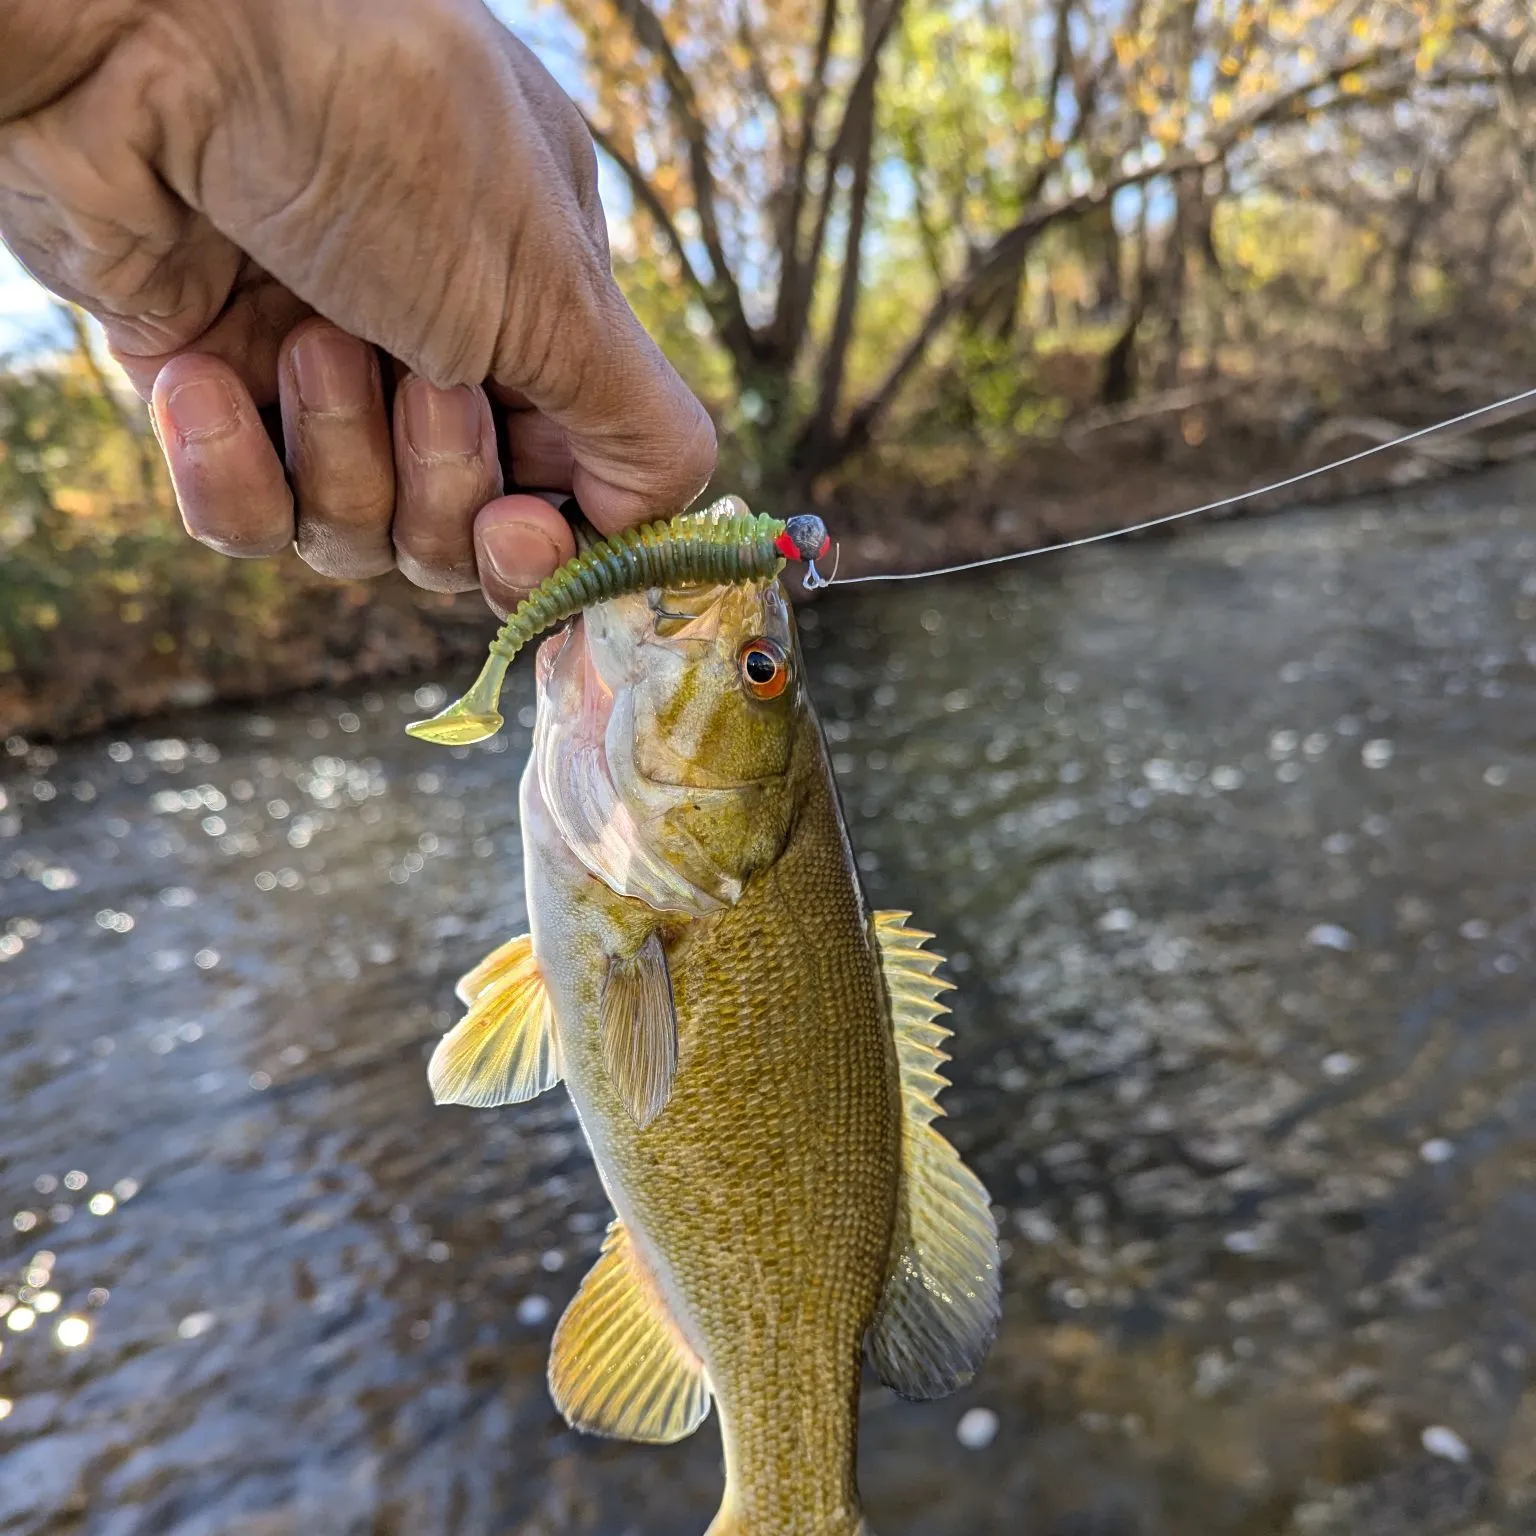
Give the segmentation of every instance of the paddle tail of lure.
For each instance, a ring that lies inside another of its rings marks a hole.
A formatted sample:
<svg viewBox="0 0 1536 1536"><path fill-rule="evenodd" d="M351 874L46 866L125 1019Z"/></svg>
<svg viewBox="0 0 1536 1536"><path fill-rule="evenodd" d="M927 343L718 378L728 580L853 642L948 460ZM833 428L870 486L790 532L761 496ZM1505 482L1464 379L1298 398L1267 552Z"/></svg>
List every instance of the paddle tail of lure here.
<svg viewBox="0 0 1536 1536"><path fill-rule="evenodd" d="M468 745L493 737L503 723L498 704L510 662L526 643L592 604L650 588L755 580L776 576L788 559L806 564L808 578L816 578L815 562L831 544L821 518L806 513L783 520L752 513L739 498L728 495L704 510L629 530L591 544L529 593L508 618L492 642L486 663L469 691L434 717L407 725L410 736L445 745Z"/></svg>

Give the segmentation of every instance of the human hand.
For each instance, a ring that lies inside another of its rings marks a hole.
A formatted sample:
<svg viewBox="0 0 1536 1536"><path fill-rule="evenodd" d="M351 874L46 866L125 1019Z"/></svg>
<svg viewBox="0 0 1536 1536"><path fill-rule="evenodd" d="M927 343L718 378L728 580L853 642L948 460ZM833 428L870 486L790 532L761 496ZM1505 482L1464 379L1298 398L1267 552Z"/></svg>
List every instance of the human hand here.
<svg viewBox="0 0 1536 1536"><path fill-rule="evenodd" d="M357 579L399 566L418 585L448 592L479 586L502 611L574 551L566 522L540 497L503 493L503 472L516 487L572 491L602 532L679 510L699 492L714 466L715 438L708 416L643 331L612 280L592 144L577 111L534 57L475 0L8 0L0 75L0 235L41 282L100 318L113 353L151 409L188 532L229 555L275 555L290 544L322 574ZM287 479L259 410L277 407Z"/></svg>

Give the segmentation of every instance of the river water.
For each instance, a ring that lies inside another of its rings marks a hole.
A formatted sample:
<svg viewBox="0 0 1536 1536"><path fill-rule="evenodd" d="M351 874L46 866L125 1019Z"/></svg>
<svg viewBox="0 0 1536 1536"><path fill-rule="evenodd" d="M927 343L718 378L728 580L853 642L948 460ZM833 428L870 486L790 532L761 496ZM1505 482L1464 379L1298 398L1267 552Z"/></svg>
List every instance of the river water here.
<svg viewBox="0 0 1536 1536"><path fill-rule="evenodd" d="M952 1401L912 1407L871 1386L863 1407L861 1480L879 1536L1480 1536L1536 1530L1536 1057L1531 996L1536 954L1536 489L1516 471L1451 487L1043 560L986 577L836 593L807 616L808 657L873 902L916 909L959 980L950 1133L992 1190L1005 1236L1005 1323L984 1374ZM554 1416L542 1379L552 1325L596 1251L606 1206L562 1093L501 1112L432 1109L425 1056L453 1015L452 980L523 921L514 784L528 744L529 669L519 670L501 742L451 753L408 741L400 726L441 701L431 687L309 695L266 708L204 711L52 751L11 740L0 772L0 1532L102 1536L658 1536L703 1531L719 1497L718 1436L655 1450L579 1438Z"/></svg>

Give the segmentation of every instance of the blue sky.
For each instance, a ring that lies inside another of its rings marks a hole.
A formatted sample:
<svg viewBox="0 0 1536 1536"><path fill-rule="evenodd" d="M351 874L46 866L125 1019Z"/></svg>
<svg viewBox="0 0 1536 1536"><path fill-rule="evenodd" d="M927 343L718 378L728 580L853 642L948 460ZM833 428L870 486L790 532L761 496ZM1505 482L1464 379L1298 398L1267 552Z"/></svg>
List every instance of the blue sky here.
<svg viewBox="0 0 1536 1536"><path fill-rule="evenodd" d="M52 317L53 298L35 283L6 248L0 244L0 355L27 350L57 334Z"/></svg>

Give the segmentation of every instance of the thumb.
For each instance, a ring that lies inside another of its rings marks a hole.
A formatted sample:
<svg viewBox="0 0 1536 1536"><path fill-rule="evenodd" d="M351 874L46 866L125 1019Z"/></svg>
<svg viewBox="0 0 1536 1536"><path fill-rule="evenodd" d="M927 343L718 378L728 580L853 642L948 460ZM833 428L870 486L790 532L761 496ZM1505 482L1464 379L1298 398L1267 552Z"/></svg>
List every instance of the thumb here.
<svg viewBox="0 0 1536 1536"><path fill-rule="evenodd" d="M571 489L588 517L604 534L682 510L700 494L716 467L716 429L707 411L660 351L609 278L610 293L596 310L570 313L562 331L562 351L552 377L516 386L529 402L564 432L573 464Z"/></svg>
<svg viewBox="0 0 1536 1536"><path fill-rule="evenodd" d="M599 200L596 149L579 112L534 54L509 32L501 30L502 54L541 141L535 153L544 165L538 215L528 220L508 272L509 289L492 375L500 397L528 403L562 430L574 461L571 489L594 524L605 533L680 510L697 497L714 471L717 447L714 425L704 408L641 325L612 278L605 217Z"/></svg>

